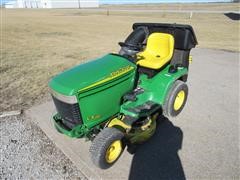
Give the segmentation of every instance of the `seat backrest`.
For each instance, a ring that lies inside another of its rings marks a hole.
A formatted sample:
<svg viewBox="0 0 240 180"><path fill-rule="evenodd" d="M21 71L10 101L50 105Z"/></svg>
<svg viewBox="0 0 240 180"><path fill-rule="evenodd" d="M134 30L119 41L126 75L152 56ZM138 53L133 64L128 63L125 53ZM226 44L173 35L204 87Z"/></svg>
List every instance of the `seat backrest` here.
<svg viewBox="0 0 240 180"><path fill-rule="evenodd" d="M148 37L146 49L143 51L145 51L153 55L154 56L158 55L162 57L172 57L172 56L174 49L174 38L171 34L161 33L153 33Z"/></svg>

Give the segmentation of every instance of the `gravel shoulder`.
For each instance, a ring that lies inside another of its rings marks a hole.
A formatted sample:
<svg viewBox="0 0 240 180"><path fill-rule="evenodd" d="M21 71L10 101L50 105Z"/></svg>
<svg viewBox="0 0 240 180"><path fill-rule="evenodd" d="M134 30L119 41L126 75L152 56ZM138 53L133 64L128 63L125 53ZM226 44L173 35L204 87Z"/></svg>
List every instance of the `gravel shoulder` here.
<svg viewBox="0 0 240 180"><path fill-rule="evenodd" d="M1 159L0 166L0 179L67 179L86 179L84 176L73 164L48 138L42 131L42 130L23 116L14 116L10 117L2 118L0 120L1 143L0 148Z"/></svg>

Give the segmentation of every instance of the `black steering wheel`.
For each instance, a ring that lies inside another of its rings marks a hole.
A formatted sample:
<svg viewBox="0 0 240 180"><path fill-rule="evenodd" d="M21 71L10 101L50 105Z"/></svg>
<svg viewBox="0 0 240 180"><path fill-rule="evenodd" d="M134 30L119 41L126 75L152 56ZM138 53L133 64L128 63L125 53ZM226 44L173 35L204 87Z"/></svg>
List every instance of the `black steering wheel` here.
<svg viewBox="0 0 240 180"><path fill-rule="evenodd" d="M133 50L139 51L142 50L142 46L140 44L136 44L136 45L123 42L119 42L119 45L122 47L127 47Z"/></svg>

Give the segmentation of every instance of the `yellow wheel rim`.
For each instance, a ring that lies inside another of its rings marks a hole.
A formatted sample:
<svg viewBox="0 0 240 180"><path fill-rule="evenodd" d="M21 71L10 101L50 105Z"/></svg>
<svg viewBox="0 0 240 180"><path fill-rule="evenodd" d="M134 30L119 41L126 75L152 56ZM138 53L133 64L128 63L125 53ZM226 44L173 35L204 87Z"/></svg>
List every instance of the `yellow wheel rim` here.
<svg viewBox="0 0 240 180"><path fill-rule="evenodd" d="M185 98L185 93L182 89L177 95L175 100L174 103L174 109L175 111L179 110L182 106L184 102Z"/></svg>
<svg viewBox="0 0 240 180"><path fill-rule="evenodd" d="M116 140L118 141L114 141L108 148L106 152L106 156L105 157L107 162L110 163L114 162L120 155L122 151L122 144L120 140Z"/></svg>

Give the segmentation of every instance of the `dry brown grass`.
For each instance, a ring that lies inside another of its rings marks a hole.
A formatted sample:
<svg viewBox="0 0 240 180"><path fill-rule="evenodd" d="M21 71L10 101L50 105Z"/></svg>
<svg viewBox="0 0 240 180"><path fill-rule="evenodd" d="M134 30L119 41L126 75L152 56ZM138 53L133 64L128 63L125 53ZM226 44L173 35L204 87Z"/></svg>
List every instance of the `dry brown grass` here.
<svg viewBox="0 0 240 180"><path fill-rule="evenodd" d="M228 10L235 11L239 11L240 5L240 3L180 3L166 4L162 3L160 4L145 4L127 5L105 5L101 6L102 8L117 9L150 9L169 10L198 10L225 11L230 11Z"/></svg>
<svg viewBox="0 0 240 180"><path fill-rule="evenodd" d="M52 76L68 68L87 60L95 58L109 52L115 52L119 49L117 42L124 40L127 35L131 32L131 25L135 22L173 22L190 24L194 27L199 43L199 47L224 49L228 50L239 51L239 41L238 30L239 22L231 20L221 14L194 14L192 19L188 19L188 15L184 14L120 14L107 16L98 14L86 13L79 10L32 10L28 9L24 10L1 10L2 15L1 32L2 34L1 41L3 45L1 49L1 59L0 74L1 78L0 95L1 96L0 111L5 110L26 108L47 99L48 90L47 83Z"/></svg>

